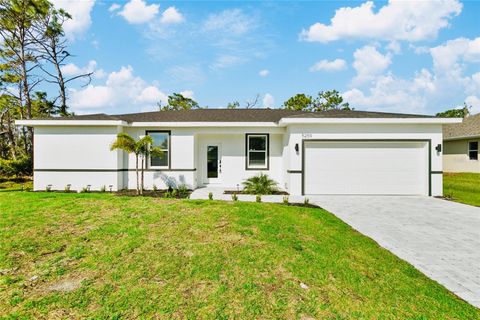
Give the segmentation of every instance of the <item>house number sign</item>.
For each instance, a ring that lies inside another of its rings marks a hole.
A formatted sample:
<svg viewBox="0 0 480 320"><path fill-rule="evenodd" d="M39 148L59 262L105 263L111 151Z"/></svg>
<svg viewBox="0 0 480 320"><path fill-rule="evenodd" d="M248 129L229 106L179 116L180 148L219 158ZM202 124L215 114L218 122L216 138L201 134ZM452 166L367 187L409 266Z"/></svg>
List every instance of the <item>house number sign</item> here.
<svg viewBox="0 0 480 320"><path fill-rule="evenodd" d="M312 133L302 133L302 138L312 138Z"/></svg>

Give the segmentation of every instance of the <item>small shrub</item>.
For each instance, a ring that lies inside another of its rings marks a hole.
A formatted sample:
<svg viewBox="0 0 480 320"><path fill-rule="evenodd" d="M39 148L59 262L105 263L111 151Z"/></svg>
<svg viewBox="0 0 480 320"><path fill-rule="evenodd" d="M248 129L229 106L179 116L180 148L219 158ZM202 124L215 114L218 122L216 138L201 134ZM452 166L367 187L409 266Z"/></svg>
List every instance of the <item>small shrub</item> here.
<svg viewBox="0 0 480 320"><path fill-rule="evenodd" d="M172 192L168 190L166 192L165 190L164 197L167 198L172 198Z"/></svg>
<svg viewBox="0 0 480 320"><path fill-rule="evenodd" d="M64 189L65 193L69 193L71 190L71 184L67 184Z"/></svg>
<svg viewBox="0 0 480 320"><path fill-rule="evenodd" d="M83 187L80 192L81 193L88 193L89 191L87 187Z"/></svg>
<svg viewBox="0 0 480 320"><path fill-rule="evenodd" d="M309 198L304 198L304 204L307 205L309 204Z"/></svg>
<svg viewBox="0 0 480 320"><path fill-rule="evenodd" d="M178 195L178 190L177 189L173 189L171 192L171 194L172 198L176 198Z"/></svg>
<svg viewBox="0 0 480 320"><path fill-rule="evenodd" d="M283 196L283 202L284 204L288 204L289 202L289 196Z"/></svg>
<svg viewBox="0 0 480 320"><path fill-rule="evenodd" d="M50 184L46 186L46 192L50 192L52 189L52 185Z"/></svg>
<svg viewBox="0 0 480 320"><path fill-rule="evenodd" d="M183 184L178 187L178 193L179 197L184 198L188 196L189 192L189 191L188 187L184 184Z"/></svg>
<svg viewBox="0 0 480 320"><path fill-rule="evenodd" d="M158 191L158 187L154 184L153 185L153 191L156 191L154 192Z"/></svg>
<svg viewBox="0 0 480 320"><path fill-rule="evenodd" d="M249 194L262 195L267 195L272 193L278 190L277 186L277 182L276 182L267 175L262 173L259 174L259 175L251 177L246 180L242 183L244 186L244 192Z"/></svg>
<svg viewBox="0 0 480 320"><path fill-rule="evenodd" d="M100 189L100 192L105 193L106 191L106 186L104 185L102 185Z"/></svg>
<svg viewBox="0 0 480 320"><path fill-rule="evenodd" d="M211 192L209 192L208 197L209 200L213 200L213 193Z"/></svg>
<svg viewBox="0 0 480 320"><path fill-rule="evenodd" d="M256 202L260 203L261 201L262 203L261 197L262 196L257 194L256 197Z"/></svg>
<svg viewBox="0 0 480 320"><path fill-rule="evenodd" d="M233 193L232 196L231 195L233 201L238 201L238 197L236 193Z"/></svg>

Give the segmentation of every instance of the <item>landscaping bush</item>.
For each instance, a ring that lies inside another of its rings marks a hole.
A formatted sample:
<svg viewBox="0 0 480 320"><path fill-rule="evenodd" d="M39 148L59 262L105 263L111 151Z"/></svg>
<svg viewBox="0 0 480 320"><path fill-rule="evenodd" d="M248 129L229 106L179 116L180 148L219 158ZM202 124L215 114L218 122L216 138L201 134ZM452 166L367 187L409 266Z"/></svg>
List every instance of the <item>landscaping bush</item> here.
<svg viewBox="0 0 480 320"><path fill-rule="evenodd" d="M244 192L246 193L258 195L266 195L274 193L278 190L277 186L277 182L276 182L267 175L262 173L259 174L259 175L251 177L243 182L244 188Z"/></svg>
<svg viewBox="0 0 480 320"><path fill-rule="evenodd" d="M9 159L0 159L0 175L3 176L9 177L32 176L32 162L30 158L26 157L20 157L22 158L7 160Z"/></svg>

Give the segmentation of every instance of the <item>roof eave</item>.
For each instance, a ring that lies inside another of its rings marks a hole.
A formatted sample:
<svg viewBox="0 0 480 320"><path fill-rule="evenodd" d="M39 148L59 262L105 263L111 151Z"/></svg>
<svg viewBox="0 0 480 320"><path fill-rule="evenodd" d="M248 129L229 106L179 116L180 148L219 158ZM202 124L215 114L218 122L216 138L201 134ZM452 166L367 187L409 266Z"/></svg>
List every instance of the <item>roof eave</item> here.
<svg viewBox="0 0 480 320"><path fill-rule="evenodd" d="M282 118L279 123L280 125L301 124L449 124L460 123L464 120L461 118L435 118L430 118Z"/></svg>
<svg viewBox="0 0 480 320"><path fill-rule="evenodd" d="M51 120L32 119L28 120L16 120L14 125L31 127L50 126L123 126L127 125L127 122L120 120Z"/></svg>

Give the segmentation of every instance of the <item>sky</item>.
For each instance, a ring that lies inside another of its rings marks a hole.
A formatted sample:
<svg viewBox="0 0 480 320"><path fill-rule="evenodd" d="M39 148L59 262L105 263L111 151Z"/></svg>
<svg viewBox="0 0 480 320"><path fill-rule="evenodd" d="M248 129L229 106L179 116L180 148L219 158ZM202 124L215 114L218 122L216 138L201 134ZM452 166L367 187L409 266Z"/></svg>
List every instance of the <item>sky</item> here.
<svg viewBox="0 0 480 320"><path fill-rule="evenodd" d="M67 10L72 16L65 26L70 51L74 56L62 70L69 76L95 71L90 84L78 80L69 89L70 108L78 114L101 113L117 114L158 110L157 102L166 103L168 95L178 92L210 108L226 107L229 102L238 101L242 107L259 95L258 107L280 108L285 100L299 92L314 96L320 91L336 89L355 110L429 114L469 104L472 113L480 112L480 1L461 2L456 0L420 1L327 1L295 2L281 1L213 2L191 1L160 2L147 0L116 1L84 0L53 0L54 4Z"/></svg>

